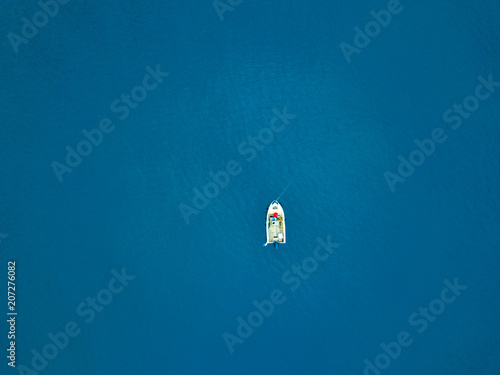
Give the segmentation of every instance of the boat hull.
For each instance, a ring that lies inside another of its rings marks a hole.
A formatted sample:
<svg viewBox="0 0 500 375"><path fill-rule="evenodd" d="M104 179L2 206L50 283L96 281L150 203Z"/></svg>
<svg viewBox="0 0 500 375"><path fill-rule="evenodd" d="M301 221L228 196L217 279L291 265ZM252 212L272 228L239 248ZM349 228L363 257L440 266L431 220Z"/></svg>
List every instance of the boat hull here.
<svg viewBox="0 0 500 375"><path fill-rule="evenodd" d="M266 244L282 244L286 243L286 237L285 216L283 208L278 201L273 201L268 208L266 216Z"/></svg>

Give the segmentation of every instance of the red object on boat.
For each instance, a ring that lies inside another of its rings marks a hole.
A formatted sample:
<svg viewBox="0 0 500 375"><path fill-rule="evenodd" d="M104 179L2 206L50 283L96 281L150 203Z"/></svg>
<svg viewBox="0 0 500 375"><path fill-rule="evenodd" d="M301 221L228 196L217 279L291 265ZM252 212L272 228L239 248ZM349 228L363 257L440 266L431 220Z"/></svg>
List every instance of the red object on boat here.
<svg viewBox="0 0 500 375"><path fill-rule="evenodd" d="M278 218L276 217L278 217L278 213L275 212L274 215L274 217Z"/></svg>

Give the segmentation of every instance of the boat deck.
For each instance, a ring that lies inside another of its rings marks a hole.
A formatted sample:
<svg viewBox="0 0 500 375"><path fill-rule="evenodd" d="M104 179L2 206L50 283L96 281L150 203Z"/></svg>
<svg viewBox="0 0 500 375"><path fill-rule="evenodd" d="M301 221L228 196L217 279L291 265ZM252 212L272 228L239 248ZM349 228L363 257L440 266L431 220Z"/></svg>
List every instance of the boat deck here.
<svg viewBox="0 0 500 375"><path fill-rule="evenodd" d="M285 215L282 207L279 202L275 200L270 205L268 208L266 218L266 237L267 243L286 243Z"/></svg>
<svg viewBox="0 0 500 375"><path fill-rule="evenodd" d="M275 241L279 242L283 242L284 238L284 234L283 217L281 216L277 219L273 221L271 220L275 218L271 215L268 219L268 242L272 242L271 243Z"/></svg>

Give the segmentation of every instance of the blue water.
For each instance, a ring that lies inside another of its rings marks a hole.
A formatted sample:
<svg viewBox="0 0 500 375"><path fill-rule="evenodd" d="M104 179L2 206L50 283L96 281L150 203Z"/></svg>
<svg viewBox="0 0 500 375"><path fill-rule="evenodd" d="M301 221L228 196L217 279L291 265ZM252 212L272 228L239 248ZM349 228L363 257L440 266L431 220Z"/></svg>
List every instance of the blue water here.
<svg viewBox="0 0 500 375"><path fill-rule="evenodd" d="M500 81L500 4L496 1L401 1L402 11L348 64L338 44L353 43L355 26L362 28L373 19L369 12L387 8L387 2L282 1L244 0L220 19L211 1L158 1L69 2L15 53L7 33L21 33L22 22L40 9L34 0L8 1L1 5L0 92L0 233L7 235L0 244L1 273L7 273L7 260L16 260L16 370L6 365L7 322L1 331L2 373L20 374L20 364L32 368L33 349L39 352L50 342L47 334L63 331L67 322L75 321L80 331L39 374L364 374L365 358L373 363L382 350L379 344L393 342L403 330L414 340L380 374L500 374L499 289L500 88L496 89L456 130L442 119L444 111L475 93L479 75ZM397 173L399 154L406 158L416 148L414 140L429 138L435 128L442 128L448 138L391 193L384 172ZM246 320L255 307L252 301L268 299L275 288L287 299L230 354L222 334L237 334L238 316ZM60 183L51 164L64 162L67 146L74 148L84 139L82 131L97 128L102 118L109 118L115 127ZM178 205L192 205L193 189L201 189L233 159L242 170L186 225ZM281 199L287 219L287 244L277 250L261 246L265 239L264 214L268 204L292 181ZM315 252L318 237L341 244L294 292L282 279L283 274ZM109 106L124 93L130 93L155 66L169 73L123 121ZM454 281L467 286L421 334L408 317L441 296L445 280ZM76 308L101 292L123 267L134 278L87 324ZM238 150L239 144L260 133L283 108L295 116L250 162ZM0 302L5 320L7 299Z"/></svg>

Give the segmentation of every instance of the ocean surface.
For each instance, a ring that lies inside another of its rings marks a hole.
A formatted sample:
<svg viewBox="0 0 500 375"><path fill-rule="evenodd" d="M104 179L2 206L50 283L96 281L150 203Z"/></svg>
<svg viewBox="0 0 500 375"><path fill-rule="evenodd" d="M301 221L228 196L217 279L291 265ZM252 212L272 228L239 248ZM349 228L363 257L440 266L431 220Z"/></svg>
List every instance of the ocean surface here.
<svg viewBox="0 0 500 375"><path fill-rule="evenodd" d="M312 1L162 1L158 0L93 2L73 0L57 6L47 0L44 14L36 1L8 0L0 5L0 174L0 267L2 316L0 374L135 374L275 374L279 375L500 374L500 237L500 86L500 3L494 0L474 1ZM265 246L265 209L291 183L280 199L286 214L287 243L276 249ZM15 368L9 365L7 290L7 261L15 261ZM196 198L197 191L213 198ZM212 182L217 173L220 188Z"/></svg>

